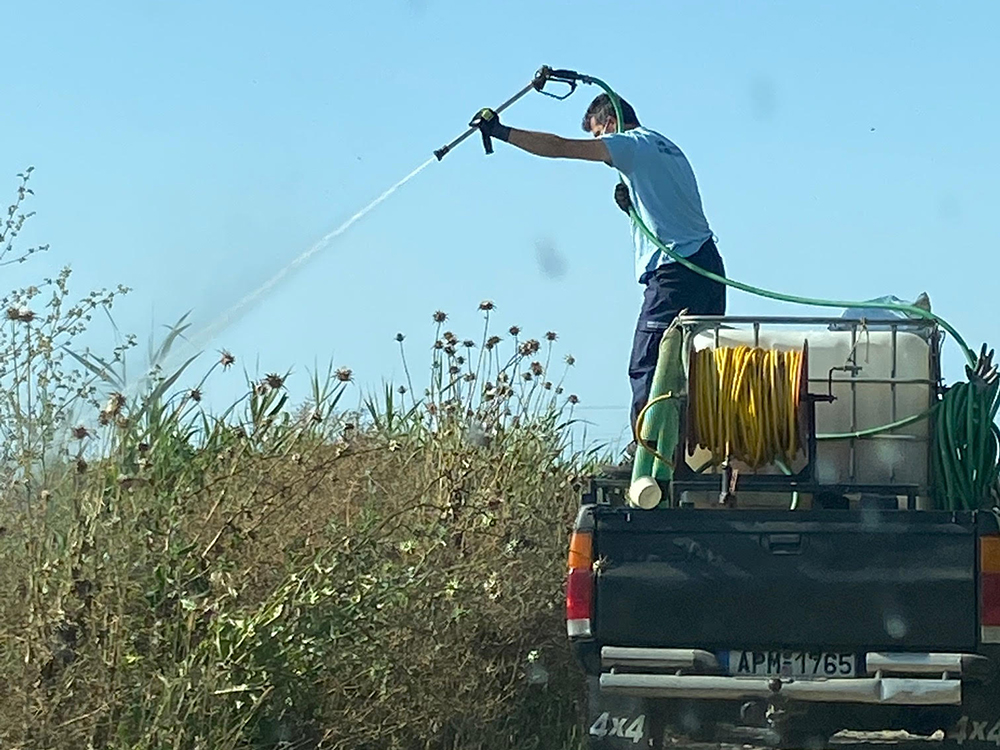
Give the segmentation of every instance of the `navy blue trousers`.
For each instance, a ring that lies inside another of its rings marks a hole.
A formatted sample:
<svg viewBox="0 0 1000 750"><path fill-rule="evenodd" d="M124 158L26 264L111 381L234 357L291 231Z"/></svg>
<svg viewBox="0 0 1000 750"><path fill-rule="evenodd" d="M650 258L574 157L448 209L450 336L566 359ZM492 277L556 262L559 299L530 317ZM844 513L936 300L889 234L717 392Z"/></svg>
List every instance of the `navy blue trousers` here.
<svg viewBox="0 0 1000 750"><path fill-rule="evenodd" d="M629 367L629 374L632 392L631 420L633 428L640 411L647 403L657 360L659 346L663 332L680 312L686 308L691 315L724 315L726 308L726 285L710 280L676 262L664 265L644 277L645 289L644 298L635 331ZM709 239L689 260L707 271L725 277L723 261L713 240Z"/></svg>

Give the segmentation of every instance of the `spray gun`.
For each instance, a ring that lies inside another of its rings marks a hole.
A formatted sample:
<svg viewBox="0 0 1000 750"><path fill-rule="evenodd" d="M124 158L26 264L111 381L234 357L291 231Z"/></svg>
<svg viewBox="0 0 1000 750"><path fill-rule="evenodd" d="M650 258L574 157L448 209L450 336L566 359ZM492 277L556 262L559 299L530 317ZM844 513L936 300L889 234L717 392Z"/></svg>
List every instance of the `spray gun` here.
<svg viewBox="0 0 1000 750"><path fill-rule="evenodd" d="M591 77L567 69L553 69L548 66L542 66L536 73L531 82L503 103L492 110L498 115L533 90L556 99L563 100L569 97L575 90L578 83L594 83ZM452 149L479 129L480 115L477 115L469 125L468 129L448 144L434 151L439 162ZM543 90L548 82L553 82L567 85L568 89L561 93ZM486 133L482 133L484 150L488 154L493 153L492 140Z"/></svg>

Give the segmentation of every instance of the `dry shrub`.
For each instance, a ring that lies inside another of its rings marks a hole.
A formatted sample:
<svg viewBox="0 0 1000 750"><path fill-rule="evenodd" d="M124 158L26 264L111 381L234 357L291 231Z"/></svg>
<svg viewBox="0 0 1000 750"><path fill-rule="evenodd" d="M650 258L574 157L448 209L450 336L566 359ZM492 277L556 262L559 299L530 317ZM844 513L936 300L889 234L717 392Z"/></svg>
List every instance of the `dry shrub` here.
<svg viewBox="0 0 1000 750"><path fill-rule="evenodd" d="M515 339L508 358L488 329L492 303L483 303L486 326L478 345L441 330L445 315L436 313L437 341L426 393L414 399L412 382L368 400L360 413L347 414L337 405L353 377L343 368L314 380L312 401L293 412L278 374L248 383L247 396L220 418L208 414L200 404L205 380L189 391L171 389L183 371L150 379L138 398L96 399L96 391L122 385L113 371L125 348L106 364L78 355L79 373L33 349L38 366L18 386L27 388L35 372L62 372L92 409L59 448L55 425L28 427L56 411L20 413L21 436L50 443L8 447L0 539L0 746L21 748L560 748L575 744L582 685L563 636L563 585L567 534L576 505L575 473L582 459L568 442L573 398L545 379L554 343ZM32 347L25 321L10 319L22 344ZM233 359L226 351L217 366L227 370ZM15 345L12 357L29 356Z"/></svg>

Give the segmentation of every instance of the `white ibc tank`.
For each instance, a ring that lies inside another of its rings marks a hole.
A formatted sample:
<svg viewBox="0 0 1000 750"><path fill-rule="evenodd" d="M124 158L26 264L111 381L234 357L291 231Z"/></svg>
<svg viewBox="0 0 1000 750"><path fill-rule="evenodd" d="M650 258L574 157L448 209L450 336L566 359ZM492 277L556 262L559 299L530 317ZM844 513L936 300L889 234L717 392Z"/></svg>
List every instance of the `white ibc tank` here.
<svg viewBox="0 0 1000 750"><path fill-rule="evenodd" d="M790 330L786 327L767 327L761 324L757 343L761 348L782 350L801 349L808 340L809 393L827 394L831 368L842 368L833 371L833 402L816 403L817 435L842 434L877 427L925 412L933 402L932 378L938 377L932 362L932 348L922 336L911 331L898 330L893 344L893 332L886 330ZM920 420L885 437L851 440L821 440L817 448L816 480L823 484L916 484L926 488L928 481L928 420ZM704 331L693 338L695 350L741 345L755 346L755 335L752 327ZM858 366L856 374L843 370L845 366ZM697 465L698 455L688 462Z"/></svg>

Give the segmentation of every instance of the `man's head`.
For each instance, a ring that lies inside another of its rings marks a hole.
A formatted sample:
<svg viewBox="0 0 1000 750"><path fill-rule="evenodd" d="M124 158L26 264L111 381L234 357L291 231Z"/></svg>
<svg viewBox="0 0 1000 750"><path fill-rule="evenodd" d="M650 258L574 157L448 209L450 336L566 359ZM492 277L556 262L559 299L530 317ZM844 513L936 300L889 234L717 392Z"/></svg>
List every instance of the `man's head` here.
<svg viewBox="0 0 1000 750"><path fill-rule="evenodd" d="M602 93L593 100L585 113L582 124L582 129L595 137L599 137L605 134L619 132L617 118L614 106L608 94ZM628 102L619 97L619 101L625 122L622 130L632 129L640 125L634 110Z"/></svg>

